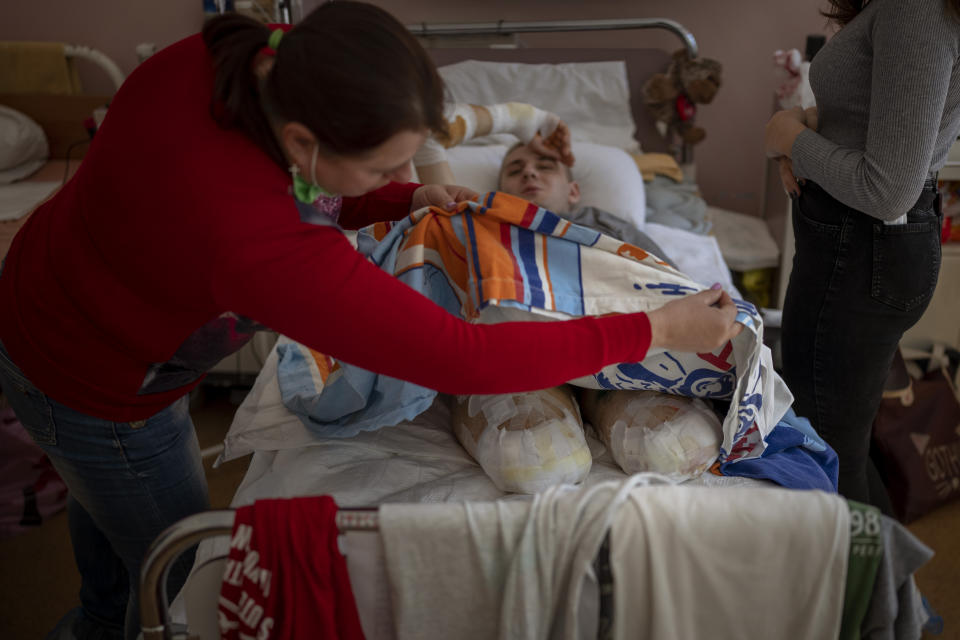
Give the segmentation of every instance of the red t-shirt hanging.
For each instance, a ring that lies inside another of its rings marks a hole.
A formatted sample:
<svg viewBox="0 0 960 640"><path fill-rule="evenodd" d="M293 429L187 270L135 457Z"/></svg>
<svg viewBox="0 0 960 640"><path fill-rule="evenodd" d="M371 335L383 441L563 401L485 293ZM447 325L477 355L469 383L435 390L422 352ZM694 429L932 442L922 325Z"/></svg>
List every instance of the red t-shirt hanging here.
<svg viewBox="0 0 960 640"><path fill-rule="evenodd" d="M308 638L336 640L363 639L363 634L350 583L346 563L338 548L338 530L335 523L336 503L328 496L259 500L252 505L237 509L228 559L221 587L218 609L221 639L294 640Z"/></svg>

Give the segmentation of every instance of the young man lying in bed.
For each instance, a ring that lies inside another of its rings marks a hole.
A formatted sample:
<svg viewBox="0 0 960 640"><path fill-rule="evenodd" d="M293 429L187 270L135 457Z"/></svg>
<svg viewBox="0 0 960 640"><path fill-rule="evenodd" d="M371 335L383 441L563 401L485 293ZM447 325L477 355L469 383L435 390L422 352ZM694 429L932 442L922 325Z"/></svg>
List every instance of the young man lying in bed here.
<svg viewBox="0 0 960 640"><path fill-rule="evenodd" d="M581 409L624 472L656 471L682 481L700 475L718 457L722 435L721 421L704 400L647 391L606 392L582 389L576 398L572 386L564 385L539 391L515 394L454 397L452 411L454 430L460 442L502 491L537 493L554 484L581 482L591 470L592 455L584 435ZM569 169L574 163L568 127L554 115L523 103L486 106L456 105L448 118L453 137L442 145L448 147L491 133L512 133L521 140L506 152L499 171L498 190L522 198L578 224L586 226L640 248L676 266L650 237L628 222L598 208L580 205L580 188ZM439 141L433 141L414 158L421 182L451 183L455 180Z"/></svg>
<svg viewBox="0 0 960 640"><path fill-rule="evenodd" d="M562 386L529 393L488 396L457 396L452 407L454 430L461 443L502 490L533 494L560 482L580 482L589 473L593 458L583 432L583 419L590 423L624 472L656 471L680 480L698 476L717 458L722 437L720 420L703 400L647 391L599 391ZM567 165L521 142L507 152L500 170L498 190L530 201L573 222L599 230L667 260L662 250L648 235L609 213L591 206L579 207L580 191Z"/></svg>
<svg viewBox="0 0 960 640"><path fill-rule="evenodd" d="M632 224L604 210L588 205L580 206L580 186L573 178L571 168L557 158L546 154L535 146L520 141L508 150L501 165L497 190L521 197L555 213L570 221L596 230L642 249L659 257L675 268L678 267L655 241Z"/></svg>

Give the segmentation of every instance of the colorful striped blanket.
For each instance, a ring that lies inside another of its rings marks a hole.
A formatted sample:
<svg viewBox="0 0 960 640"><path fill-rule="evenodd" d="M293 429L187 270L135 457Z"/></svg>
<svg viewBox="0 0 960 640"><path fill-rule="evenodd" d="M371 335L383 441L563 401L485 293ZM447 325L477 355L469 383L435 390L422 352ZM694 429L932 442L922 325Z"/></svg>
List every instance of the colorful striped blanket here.
<svg viewBox="0 0 960 640"><path fill-rule="evenodd" d="M454 213L425 207L396 223L379 223L355 233L355 246L375 263L450 312L472 322L533 321L653 310L673 299L700 291L702 287L652 254L588 228L577 225L517 197L491 191L478 202L462 203ZM773 369L770 352L762 343L762 321L754 305L737 299L738 318L748 329L714 353L652 352L641 362L610 365L593 375L569 381L578 386L603 389L642 389L728 401L720 461L726 462L762 456L765 438L783 417L793 398ZM284 404L320 437L349 437L361 431L387 427L412 418L428 408L436 392L410 383L373 373L332 359L293 342L280 346L279 382Z"/></svg>

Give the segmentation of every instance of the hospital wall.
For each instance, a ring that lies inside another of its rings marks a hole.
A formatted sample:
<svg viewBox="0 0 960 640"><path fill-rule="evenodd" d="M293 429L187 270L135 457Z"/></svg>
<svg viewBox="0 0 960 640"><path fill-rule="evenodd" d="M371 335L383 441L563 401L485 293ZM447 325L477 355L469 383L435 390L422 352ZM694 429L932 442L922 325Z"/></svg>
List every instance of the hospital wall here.
<svg viewBox="0 0 960 640"><path fill-rule="evenodd" d="M803 50L806 34L828 34L826 21L819 14L825 0L721 0L709 3L686 0L646 0L641 3L630 0L484 0L372 0L406 23L514 20L558 20L666 16L688 27L698 40L701 54L724 63L724 85L712 104L699 107L697 122L707 130L707 139L695 148L697 179L708 202L716 206L755 215L761 214L767 163L762 154L763 126L772 111L776 79L771 60L774 49L795 47ZM202 28L203 16L201 0L83 0L46 0L42 2L2 2L0 8L0 40L32 40L65 41L97 47L113 58L127 74L136 66L135 46L148 41L163 47ZM614 47L657 47L673 50L681 44L673 35L645 31L582 34L542 34L521 37L524 44L532 46ZM91 92L109 91L110 84L93 69L82 69L82 76ZM306 10L320 2L304 0Z"/></svg>

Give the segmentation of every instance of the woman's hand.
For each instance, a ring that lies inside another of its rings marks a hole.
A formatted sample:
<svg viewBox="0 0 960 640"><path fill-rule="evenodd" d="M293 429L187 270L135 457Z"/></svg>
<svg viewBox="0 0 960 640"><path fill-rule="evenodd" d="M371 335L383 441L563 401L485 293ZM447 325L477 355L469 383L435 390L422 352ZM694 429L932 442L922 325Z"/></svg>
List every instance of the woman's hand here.
<svg viewBox="0 0 960 640"><path fill-rule="evenodd" d="M767 126L767 143L770 143L770 135L779 136L785 128L796 128L788 121L799 119L805 127L816 131L818 127L818 113L816 105L802 110L798 107L790 110L784 111L774 115L774 119L782 112L781 120L774 124L772 117ZM792 160L789 153L773 155L778 161L778 168L781 181L784 188L792 197L798 197L800 193L800 185L803 181L798 181L793 172ZM785 141L791 150L796 136L794 135L789 141ZM771 132L772 124L779 131ZM770 146L767 151L770 157Z"/></svg>
<svg viewBox="0 0 960 640"><path fill-rule="evenodd" d="M800 193L800 188L797 180L793 173L793 169L792 160L785 156L777 157L780 178L784 189L794 198L799 197Z"/></svg>
<svg viewBox="0 0 960 640"><path fill-rule="evenodd" d="M806 116L804 110L799 107L776 112L766 124L764 144L766 155L771 158L777 158L782 156L791 157L792 147L797 136L806 129Z"/></svg>
<svg viewBox="0 0 960 640"><path fill-rule="evenodd" d="M427 206L438 206L450 212L456 208L457 203L470 200L475 200L479 197L478 193L465 187L454 185L428 184L420 187L413 192L410 211L414 211Z"/></svg>
<svg viewBox="0 0 960 640"><path fill-rule="evenodd" d="M718 288L704 291L672 301L660 308L648 313L652 335L650 349L656 348L696 353L711 352L721 347L742 331L744 325L734 322L738 311L729 295Z"/></svg>
<svg viewBox="0 0 960 640"><path fill-rule="evenodd" d="M563 121L559 121L553 132L545 139L538 132L534 137L529 144L530 148L536 153L558 160L568 166L572 167L575 161L571 146L571 133L568 126Z"/></svg>

